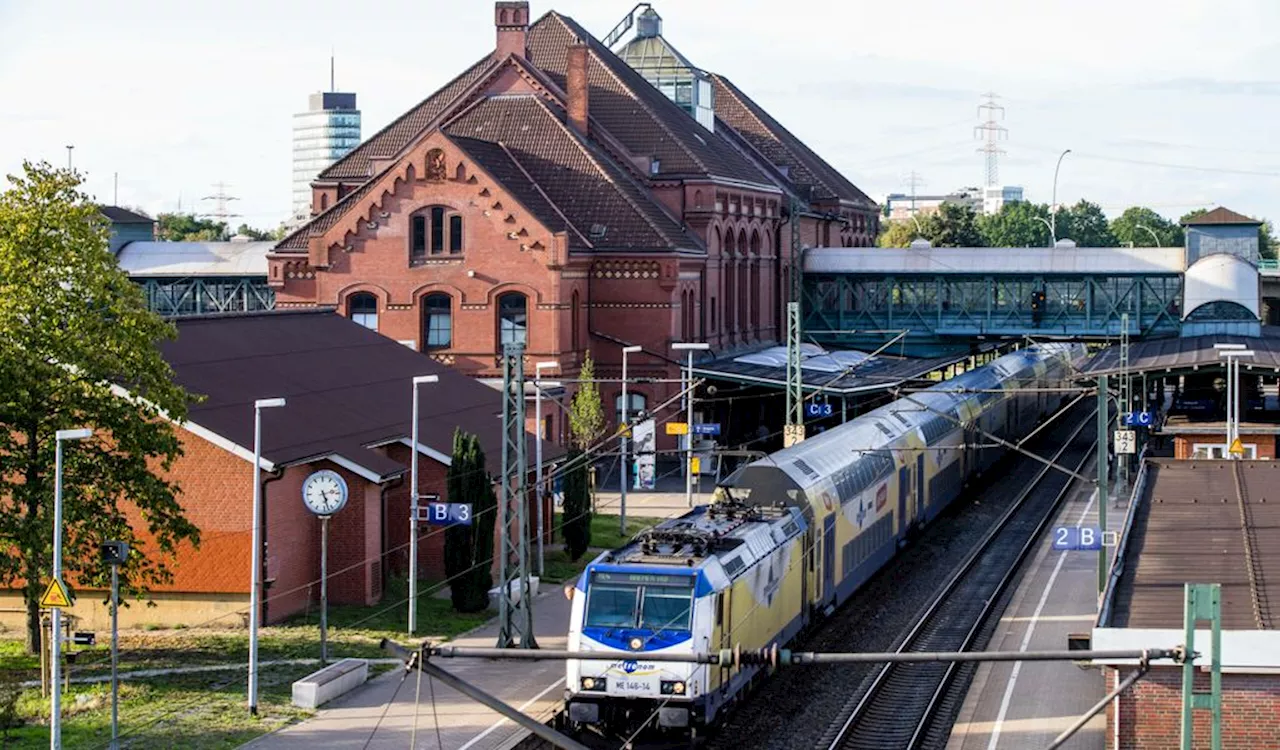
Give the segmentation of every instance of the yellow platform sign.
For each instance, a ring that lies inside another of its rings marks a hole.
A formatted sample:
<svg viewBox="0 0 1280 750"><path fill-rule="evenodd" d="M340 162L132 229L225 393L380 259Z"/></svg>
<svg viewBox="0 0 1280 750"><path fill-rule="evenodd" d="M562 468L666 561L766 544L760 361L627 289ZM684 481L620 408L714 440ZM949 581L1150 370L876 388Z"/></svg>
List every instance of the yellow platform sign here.
<svg viewBox="0 0 1280 750"><path fill-rule="evenodd" d="M700 458L695 456L690 459L691 463L690 469L692 474L697 474L701 473Z"/></svg>
<svg viewBox="0 0 1280 750"><path fill-rule="evenodd" d="M1243 444L1240 438L1236 437L1230 445L1228 451L1230 454L1237 455L1244 455L1245 451Z"/></svg>
<svg viewBox="0 0 1280 750"><path fill-rule="evenodd" d="M684 435L689 433L688 423L679 422L669 422L665 424L666 435Z"/></svg>
<svg viewBox="0 0 1280 750"><path fill-rule="evenodd" d="M57 607L71 607L71 601L65 586L57 579L51 579L39 601L40 608L47 609Z"/></svg>

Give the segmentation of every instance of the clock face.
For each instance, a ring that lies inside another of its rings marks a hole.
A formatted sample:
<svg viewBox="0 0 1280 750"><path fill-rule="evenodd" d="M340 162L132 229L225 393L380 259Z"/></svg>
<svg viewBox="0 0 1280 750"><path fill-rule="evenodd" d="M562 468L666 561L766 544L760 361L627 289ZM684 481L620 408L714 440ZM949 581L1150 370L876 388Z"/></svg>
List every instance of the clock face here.
<svg viewBox="0 0 1280 750"><path fill-rule="evenodd" d="M310 475L304 482L302 490L304 502L310 510L319 515L325 516L332 515L337 512L346 504L348 489L344 479L334 471L328 470L321 470Z"/></svg>

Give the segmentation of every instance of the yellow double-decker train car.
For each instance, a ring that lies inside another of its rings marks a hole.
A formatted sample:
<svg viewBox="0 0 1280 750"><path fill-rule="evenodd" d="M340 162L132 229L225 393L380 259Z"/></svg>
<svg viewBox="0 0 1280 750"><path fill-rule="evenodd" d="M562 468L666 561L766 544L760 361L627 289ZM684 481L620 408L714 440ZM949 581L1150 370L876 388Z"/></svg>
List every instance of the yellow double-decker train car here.
<svg viewBox="0 0 1280 750"><path fill-rule="evenodd" d="M572 589L569 649L600 653L600 658L567 662L567 719L573 726L623 734L645 723L689 734L715 724L761 674L757 666L728 670L689 662L645 661L648 654L706 653L728 648L756 649L789 643L802 628L832 612L894 555L901 545L951 503L967 481L989 468L1005 451L991 447L990 434L1013 441L1030 433L1062 404L1075 362L1085 354L1082 346L1051 344L1031 347L887 405L744 467L717 489L717 500L640 534L623 548L604 553L589 564Z"/></svg>

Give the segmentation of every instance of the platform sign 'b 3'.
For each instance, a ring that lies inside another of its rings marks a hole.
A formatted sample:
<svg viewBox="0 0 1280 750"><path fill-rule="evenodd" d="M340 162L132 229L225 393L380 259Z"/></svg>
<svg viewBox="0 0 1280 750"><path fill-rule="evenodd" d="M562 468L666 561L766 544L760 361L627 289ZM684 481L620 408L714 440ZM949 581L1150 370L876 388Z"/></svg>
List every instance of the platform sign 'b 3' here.
<svg viewBox="0 0 1280 750"><path fill-rule="evenodd" d="M1117 454L1132 454L1136 453L1136 433L1132 430L1115 430L1113 440L1114 452Z"/></svg>

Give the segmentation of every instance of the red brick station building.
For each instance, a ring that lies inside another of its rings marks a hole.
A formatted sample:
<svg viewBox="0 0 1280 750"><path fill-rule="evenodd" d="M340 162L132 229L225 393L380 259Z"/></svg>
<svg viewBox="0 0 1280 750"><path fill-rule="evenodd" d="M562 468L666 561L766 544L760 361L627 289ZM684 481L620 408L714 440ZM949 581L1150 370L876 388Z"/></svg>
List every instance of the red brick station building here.
<svg viewBox="0 0 1280 750"><path fill-rule="evenodd" d="M760 348L780 341L792 248L790 222L799 222L803 246L870 246L878 230L877 205L726 78L693 66L661 36L660 18L651 11L640 16L637 37L615 54L572 19L552 11L531 23L528 2L495 3L496 48L330 167L313 182L313 218L269 254L269 280L281 309L334 306L344 315L474 377L496 378L503 343L525 342L529 376L536 361L558 361L560 377L572 379L588 353L598 362L597 377L619 378L622 346L641 345L644 352L629 358L630 377L677 378L679 358L670 351L672 341L706 341L716 356ZM631 411L651 407L679 389L669 383L630 387ZM620 408L619 386L604 386L603 397ZM543 429L550 438L561 433L549 420Z"/></svg>

